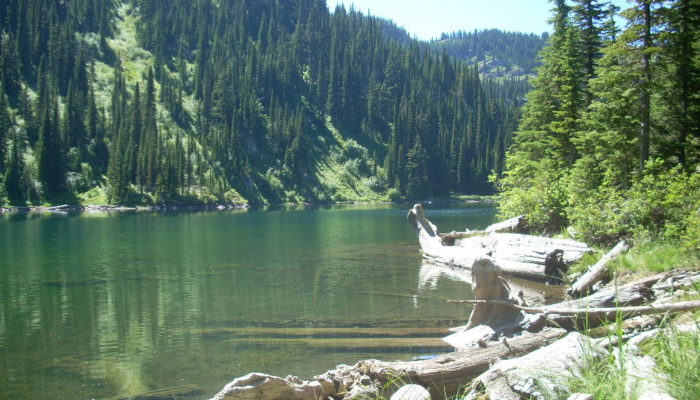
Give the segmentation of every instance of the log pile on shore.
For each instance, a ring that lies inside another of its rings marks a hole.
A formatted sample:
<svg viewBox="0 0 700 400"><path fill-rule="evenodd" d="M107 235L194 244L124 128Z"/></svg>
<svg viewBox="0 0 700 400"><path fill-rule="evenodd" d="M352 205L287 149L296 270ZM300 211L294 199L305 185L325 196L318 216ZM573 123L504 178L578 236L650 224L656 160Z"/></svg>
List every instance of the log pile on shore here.
<svg viewBox="0 0 700 400"><path fill-rule="evenodd" d="M454 301L474 304L468 323L444 339L456 350L431 359L406 362L385 362L377 360L363 360L352 366L341 365L308 381L293 377L282 378L258 373L253 373L233 380L211 400L267 399L271 400L370 399L381 397L401 400L450 399L471 382L470 391L462 395L464 399L501 399L546 398L552 395L561 396L561 380L580 373L583 358L607 357L612 339L623 342L616 345L632 348L660 331L655 326L662 317L674 313L700 309L700 301L679 301L679 289L698 290L694 286L700 279L699 271L675 271L649 277L620 286L606 285L593 289L605 275L605 265L624 250L625 245L621 245L583 276L583 284L571 286L570 293L580 297L549 305L527 304L520 293L513 293L505 278L511 275L550 280L549 258L556 258L557 275L591 249L581 242L542 238L512 232L524 223L519 218L481 231L442 236L427 218L418 204L409 212L409 220L416 230L425 257L433 261L471 270L475 300L455 299ZM653 373L653 360L636 355L634 351L624 351L639 378ZM605 323L617 320L626 331L622 337L607 335ZM643 383L638 384L650 398L666 398L661 388ZM402 389L395 381L413 385ZM427 392L416 389L414 385L422 386ZM594 338L597 332L603 338Z"/></svg>

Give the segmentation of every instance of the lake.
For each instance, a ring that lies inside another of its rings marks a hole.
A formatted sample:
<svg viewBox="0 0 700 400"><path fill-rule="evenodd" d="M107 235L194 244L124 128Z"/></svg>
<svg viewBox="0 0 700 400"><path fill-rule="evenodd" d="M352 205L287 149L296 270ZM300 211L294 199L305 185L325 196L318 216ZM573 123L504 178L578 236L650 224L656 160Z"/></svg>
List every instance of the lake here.
<svg viewBox="0 0 700 400"><path fill-rule="evenodd" d="M409 360L450 350L437 339L447 334L446 329L466 322L469 306L446 303L447 299L471 298L470 286L422 265L417 238L405 218L408 204L268 208L217 212L146 212L0 215L0 398L13 400L47 398L57 400L142 398L159 390L161 398L207 399L234 378L255 371L284 376L291 374L307 379L339 364L352 364L362 359ZM426 212L442 231L482 228L493 222L495 206L484 202L426 206Z"/></svg>

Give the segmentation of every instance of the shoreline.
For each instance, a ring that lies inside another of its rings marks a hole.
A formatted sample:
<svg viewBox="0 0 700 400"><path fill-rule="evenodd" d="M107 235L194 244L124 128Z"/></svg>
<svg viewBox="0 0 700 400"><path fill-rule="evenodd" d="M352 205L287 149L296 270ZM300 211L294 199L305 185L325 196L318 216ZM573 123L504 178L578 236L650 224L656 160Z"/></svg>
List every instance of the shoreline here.
<svg viewBox="0 0 700 400"><path fill-rule="evenodd" d="M125 205L91 204L86 205L72 204L64 204L49 206L0 206L0 214L57 213L107 212L159 211L211 211L244 210L261 207L311 206L356 205L391 204L413 204L416 200L407 200L398 202L384 201L361 201L356 201L280 203L256 203L250 204L228 203L192 204L169 203L158 205ZM423 200L423 204L477 203L497 203L497 196L475 195L462 197L452 197L444 199Z"/></svg>

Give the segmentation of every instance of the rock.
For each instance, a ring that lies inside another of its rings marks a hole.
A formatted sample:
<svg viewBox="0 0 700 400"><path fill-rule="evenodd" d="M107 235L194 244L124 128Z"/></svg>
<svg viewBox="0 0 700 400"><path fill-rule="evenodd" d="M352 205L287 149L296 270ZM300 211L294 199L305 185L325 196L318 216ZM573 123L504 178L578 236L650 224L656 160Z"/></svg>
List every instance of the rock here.
<svg viewBox="0 0 700 400"><path fill-rule="evenodd" d="M427 389L419 385L411 384L401 387L395 394L391 396L390 400L431 400L431 396Z"/></svg>
<svg viewBox="0 0 700 400"><path fill-rule="evenodd" d="M577 393L570 395L567 400L594 400L594 399L593 395L589 394Z"/></svg>
<svg viewBox="0 0 700 400"><path fill-rule="evenodd" d="M268 400L308 400L321 398L325 394L322 384L316 381L310 382L303 382L297 379L284 379L266 374L256 373L252 373L237 379L227 385L210 400L250 400L264 398Z"/></svg>

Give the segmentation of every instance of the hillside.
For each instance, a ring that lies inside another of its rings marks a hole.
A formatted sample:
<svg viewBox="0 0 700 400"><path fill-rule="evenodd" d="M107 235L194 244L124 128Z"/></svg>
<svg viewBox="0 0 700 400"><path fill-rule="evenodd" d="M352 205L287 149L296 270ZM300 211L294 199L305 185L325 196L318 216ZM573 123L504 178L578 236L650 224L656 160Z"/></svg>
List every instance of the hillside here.
<svg viewBox="0 0 700 400"><path fill-rule="evenodd" d="M440 39L429 43L433 48L444 51L460 60L478 65L480 73L485 76L494 78L505 77L511 78L533 76L539 63L537 56L546 43L548 35L544 33L540 35L501 31L497 29L468 32L462 31L442 35Z"/></svg>
<svg viewBox="0 0 700 400"><path fill-rule="evenodd" d="M86 1L22 0L3 5L8 15L2 19L2 93L0 99L0 175L3 203L18 205L63 202L142 204L169 202L255 202L374 200L389 198L443 196L453 193L492 193L488 175L502 170L505 153L517 121L519 101L525 88L522 83L484 81L472 65L434 53L427 44L405 38L391 22L339 8L329 13L323 0L275 1L176 1L134 0Z"/></svg>

